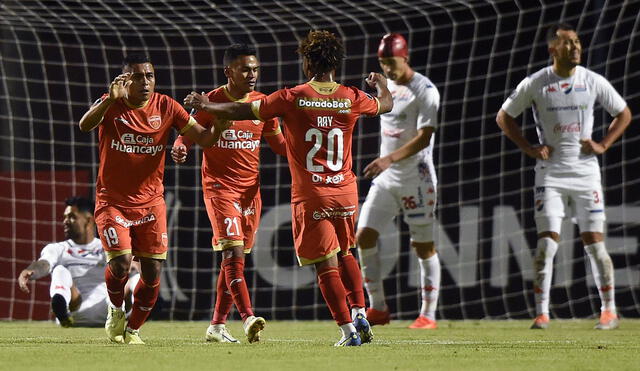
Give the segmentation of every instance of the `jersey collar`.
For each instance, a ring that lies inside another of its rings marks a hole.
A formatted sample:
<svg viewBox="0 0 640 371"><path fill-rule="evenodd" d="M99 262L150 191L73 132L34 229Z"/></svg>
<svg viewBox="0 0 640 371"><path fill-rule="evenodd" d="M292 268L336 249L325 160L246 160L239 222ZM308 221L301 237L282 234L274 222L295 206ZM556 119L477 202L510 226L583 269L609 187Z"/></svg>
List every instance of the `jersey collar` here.
<svg viewBox="0 0 640 371"><path fill-rule="evenodd" d="M324 95L329 95L334 94L340 85L336 82L321 82L313 80L312 80L308 82L308 85L312 87L317 93Z"/></svg>

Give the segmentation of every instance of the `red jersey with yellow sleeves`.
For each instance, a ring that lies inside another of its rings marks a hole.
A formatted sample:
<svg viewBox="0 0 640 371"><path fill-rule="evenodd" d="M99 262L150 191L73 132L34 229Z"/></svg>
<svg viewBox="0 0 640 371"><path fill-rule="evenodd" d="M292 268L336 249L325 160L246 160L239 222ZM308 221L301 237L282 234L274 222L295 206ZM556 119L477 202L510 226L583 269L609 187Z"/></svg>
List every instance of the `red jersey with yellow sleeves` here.
<svg viewBox="0 0 640 371"><path fill-rule="evenodd" d="M230 127L222 133L218 141L213 147L204 149L202 165L202 182L205 199L225 194L243 194L249 189L259 186L259 163L260 145L262 136L273 136L281 133L278 121L274 119L264 121L258 120L241 120L233 121ZM237 99L230 95L226 85L210 91L207 95L210 101L219 103L234 102L250 102L266 97L263 93L252 91L243 98ZM194 117L197 122L204 127L211 127L215 117L206 111L198 111Z"/></svg>
<svg viewBox="0 0 640 371"><path fill-rule="evenodd" d="M165 148L172 128L176 128L181 134L189 130L196 123L178 102L163 94L153 93L149 100L142 107L136 107L121 99L112 104L107 110L99 127L99 143L100 163L97 180L96 202L125 207L138 208L152 206L163 202L163 179L165 164ZM99 99L104 100L109 96L105 94Z"/></svg>
<svg viewBox="0 0 640 371"><path fill-rule="evenodd" d="M281 117L286 128L287 155L292 179L292 202L302 201L310 198L352 193L357 193L356 177L352 170L351 150L353 129L360 115L376 115L380 112L378 99L354 87L347 87L334 82L310 82L291 88L281 89L257 101L252 102L252 109L256 117L263 121L274 117Z"/></svg>

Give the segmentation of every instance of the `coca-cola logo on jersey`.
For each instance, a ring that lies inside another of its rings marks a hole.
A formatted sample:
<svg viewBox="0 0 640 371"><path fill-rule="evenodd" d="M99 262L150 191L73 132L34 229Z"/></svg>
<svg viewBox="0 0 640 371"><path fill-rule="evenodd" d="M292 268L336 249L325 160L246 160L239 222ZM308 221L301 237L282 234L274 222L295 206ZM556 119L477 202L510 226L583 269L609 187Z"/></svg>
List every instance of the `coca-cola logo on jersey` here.
<svg viewBox="0 0 640 371"><path fill-rule="evenodd" d="M580 123L578 122L571 122L573 123L565 124L561 124L559 123L555 125L553 130L555 134L562 133L580 133Z"/></svg>

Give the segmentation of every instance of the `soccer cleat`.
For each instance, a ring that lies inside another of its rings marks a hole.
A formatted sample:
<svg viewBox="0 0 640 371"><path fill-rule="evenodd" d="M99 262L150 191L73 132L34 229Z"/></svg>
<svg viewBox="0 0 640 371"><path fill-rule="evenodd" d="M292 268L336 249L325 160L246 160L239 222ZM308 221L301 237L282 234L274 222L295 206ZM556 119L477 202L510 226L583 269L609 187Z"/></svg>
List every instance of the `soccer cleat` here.
<svg viewBox="0 0 640 371"><path fill-rule="evenodd" d="M548 315L542 314L537 316L534 320L533 324L531 325L530 329L547 329L550 321Z"/></svg>
<svg viewBox="0 0 640 371"><path fill-rule="evenodd" d="M595 326L594 329L603 330L611 330L619 327L619 320L617 315L609 310L604 310L601 314L599 321Z"/></svg>
<svg viewBox="0 0 640 371"><path fill-rule="evenodd" d="M420 316L407 328L414 329L437 329L437 322L426 317L422 315L418 315Z"/></svg>
<svg viewBox="0 0 640 371"><path fill-rule="evenodd" d="M141 339L139 334L139 330L136 329L136 330L128 328L125 330L124 337L124 342L125 344L136 345L143 345L145 344L142 339Z"/></svg>
<svg viewBox="0 0 640 371"><path fill-rule="evenodd" d="M74 321L73 317L69 316L68 317L62 320L60 320L60 325L65 328L68 328L73 326L75 321Z"/></svg>
<svg viewBox="0 0 640 371"><path fill-rule="evenodd" d="M362 314L358 313L353 321L353 324L357 331L361 339L361 343L370 343L374 336L370 324L367 319Z"/></svg>
<svg viewBox="0 0 640 371"><path fill-rule="evenodd" d="M371 326L378 325L384 325L390 323L390 314L388 310L383 311L377 310L373 308L367 308L367 320Z"/></svg>
<svg viewBox="0 0 640 371"><path fill-rule="evenodd" d="M245 319L243 326L246 335L249 343L252 343L260 341L261 332L264 328L266 324L265 318L260 317L250 316Z"/></svg>
<svg viewBox="0 0 640 371"><path fill-rule="evenodd" d="M206 341L210 342L231 343L241 343L231 335L226 328L225 324L214 324L209 326L206 332L205 337Z"/></svg>
<svg viewBox="0 0 640 371"><path fill-rule="evenodd" d="M124 336L126 321L125 314L123 310L119 308L114 308L108 305L108 310L107 319L105 323L105 328L108 338L113 342L120 343L124 343Z"/></svg>
<svg viewBox="0 0 640 371"><path fill-rule="evenodd" d="M361 339L357 332L352 332L347 336L343 336L338 342L333 345L337 347L350 346L360 346L362 343Z"/></svg>

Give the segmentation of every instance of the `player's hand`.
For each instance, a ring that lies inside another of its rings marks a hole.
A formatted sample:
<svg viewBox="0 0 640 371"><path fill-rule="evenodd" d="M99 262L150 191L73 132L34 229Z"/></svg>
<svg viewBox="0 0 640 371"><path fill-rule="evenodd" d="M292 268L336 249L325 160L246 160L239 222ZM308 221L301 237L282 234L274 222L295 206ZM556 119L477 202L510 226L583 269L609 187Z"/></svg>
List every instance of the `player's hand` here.
<svg viewBox="0 0 640 371"><path fill-rule="evenodd" d="M599 155L605 152L606 148L602 145L590 139L582 139L580 140L581 148L581 152L584 154L592 154Z"/></svg>
<svg viewBox="0 0 640 371"><path fill-rule="evenodd" d="M185 145L184 144L180 144L178 145L174 145L172 148L171 152L171 156L175 163L181 164L185 162L187 158L187 149Z"/></svg>
<svg viewBox="0 0 640 371"><path fill-rule="evenodd" d="M112 82L109 87L109 99L116 100L120 98L126 98L128 94L128 88L132 82L130 79L132 73L124 73L117 76Z"/></svg>
<svg viewBox="0 0 640 371"><path fill-rule="evenodd" d="M188 108L192 108L197 110L201 110L209 101L208 96L203 94L200 94L194 91L193 91L185 97L183 103Z"/></svg>
<svg viewBox="0 0 640 371"><path fill-rule="evenodd" d="M372 89L376 89L377 86L386 87L387 85L387 81L385 76L379 73L371 72L367 78L366 77L365 81Z"/></svg>
<svg viewBox="0 0 640 371"><path fill-rule="evenodd" d="M18 281L19 287L22 291L26 293L30 293L30 291L28 285L30 278L34 273L34 271L25 269L20 274L18 278Z"/></svg>
<svg viewBox="0 0 640 371"><path fill-rule="evenodd" d="M530 146L525 152L527 155L535 159L547 160L550 158L554 148L546 145L539 145L537 146Z"/></svg>
<svg viewBox="0 0 640 371"><path fill-rule="evenodd" d="M369 178L373 178L377 176L385 170L390 167L392 163L391 159L387 156L383 156L385 157L380 157L373 161L365 167L364 172L365 177Z"/></svg>

